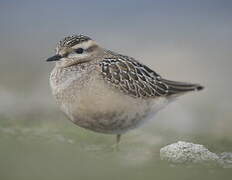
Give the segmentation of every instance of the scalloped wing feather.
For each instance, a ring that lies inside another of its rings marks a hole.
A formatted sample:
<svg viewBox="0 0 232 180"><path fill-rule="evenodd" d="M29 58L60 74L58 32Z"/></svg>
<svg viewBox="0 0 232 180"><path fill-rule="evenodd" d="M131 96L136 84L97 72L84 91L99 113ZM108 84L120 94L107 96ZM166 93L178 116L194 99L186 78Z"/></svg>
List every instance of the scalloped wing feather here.
<svg viewBox="0 0 232 180"><path fill-rule="evenodd" d="M136 97L143 97L141 98L151 97L166 96L168 93L168 86L164 83L162 81L161 77L151 69L135 60L134 59L127 56L120 56L116 58L106 58L102 61L100 63L102 75L103 75L104 79L127 94Z"/></svg>

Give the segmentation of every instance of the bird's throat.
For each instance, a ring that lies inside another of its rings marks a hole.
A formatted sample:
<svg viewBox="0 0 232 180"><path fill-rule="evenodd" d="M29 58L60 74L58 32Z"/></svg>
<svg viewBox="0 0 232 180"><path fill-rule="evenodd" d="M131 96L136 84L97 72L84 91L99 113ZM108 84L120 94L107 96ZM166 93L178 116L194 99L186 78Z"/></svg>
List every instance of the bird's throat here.
<svg viewBox="0 0 232 180"><path fill-rule="evenodd" d="M83 60L73 61L68 63L63 66L65 68L73 66L75 66L89 62L91 60L84 59Z"/></svg>

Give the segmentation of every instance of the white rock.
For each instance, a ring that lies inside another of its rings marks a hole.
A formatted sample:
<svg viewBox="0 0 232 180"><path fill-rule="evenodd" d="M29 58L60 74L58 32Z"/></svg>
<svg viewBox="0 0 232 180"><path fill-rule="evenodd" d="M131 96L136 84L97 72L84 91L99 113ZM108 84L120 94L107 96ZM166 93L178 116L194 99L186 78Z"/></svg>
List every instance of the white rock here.
<svg viewBox="0 0 232 180"><path fill-rule="evenodd" d="M216 154L211 152L206 148L203 145L190 143L188 142L179 141L179 142L168 145L160 149L160 154L161 160L165 160L171 163L191 164L203 164L214 163L218 164L220 160L220 158Z"/></svg>
<svg viewBox="0 0 232 180"><path fill-rule="evenodd" d="M220 157L221 161L218 163L224 168L232 168L232 152L224 152L218 155Z"/></svg>

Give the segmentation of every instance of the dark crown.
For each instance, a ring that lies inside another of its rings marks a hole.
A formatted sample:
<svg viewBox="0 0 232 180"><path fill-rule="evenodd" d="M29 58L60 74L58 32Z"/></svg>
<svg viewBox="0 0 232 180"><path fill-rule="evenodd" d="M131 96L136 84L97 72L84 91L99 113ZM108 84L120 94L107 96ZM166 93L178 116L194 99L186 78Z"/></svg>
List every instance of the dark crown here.
<svg viewBox="0 0 232 180"><path fill-rule="evenodd" d="M86 41L91 40L92 39L87 36L81 35L71 35L73 36L68 36L61 40L58 44L58 48L65 47L71 47L78 44Z"/></svg>

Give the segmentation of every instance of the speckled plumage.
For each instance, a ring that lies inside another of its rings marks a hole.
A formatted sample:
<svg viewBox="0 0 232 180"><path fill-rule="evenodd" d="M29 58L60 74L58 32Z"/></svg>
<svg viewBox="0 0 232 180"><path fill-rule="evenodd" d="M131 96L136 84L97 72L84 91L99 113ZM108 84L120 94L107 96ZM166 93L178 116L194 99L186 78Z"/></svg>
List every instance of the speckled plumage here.
<svg viewBox="0 0 232 180"><path fill-rule="evenodd" d="M200 90L202 86L195 84L171 81L164 79L159 75L148 67L131 57L125 56L100 47L89 37L81 35L82 36L73 36L67 37L58 44L57 52L60 57L59 50L69 48L69 55L62 56L51 73L50 82L53 94L63 112L76 124L81 127L102 133L121 134L126 132L130 129L137 127L147 119L151 119L160 109L164 107L175 97L189 91ZM80 54L75 53L77 48L82 48L84 52Z"/></svg>
<svg viewBox="0 0 232 180"><path fill-rule="evenodd" d="M71 47L82 42L84 42L92 39L87 36L81 35L74 35L72 36L68 36L63 39L60 41L59 42L57 46L59 48L67 47Z"/></svg>

